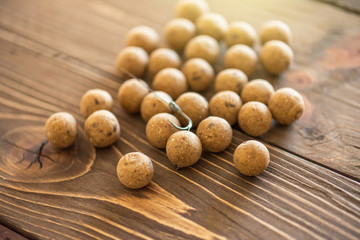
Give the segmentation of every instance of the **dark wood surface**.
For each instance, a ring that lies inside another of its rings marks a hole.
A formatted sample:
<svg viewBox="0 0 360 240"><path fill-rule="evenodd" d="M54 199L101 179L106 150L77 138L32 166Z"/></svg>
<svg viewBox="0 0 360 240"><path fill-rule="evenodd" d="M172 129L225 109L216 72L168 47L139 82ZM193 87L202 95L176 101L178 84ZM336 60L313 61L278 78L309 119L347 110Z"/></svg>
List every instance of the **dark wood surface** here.
<svg viewBox="0 0 360 240"><path fill-rule="evenodd" d="M260 77L268 80L277 88L288 86L297 89L304 97L306 109L302 117L290 126L273 125L270 131L259 139L270 149L271 161L266 171L257 177L246 177L238 173L232 162L233 151L242 142L250 138L235 127L231 147L218 154L203 153L201 160L190 168L176 170L168 160L164 151L155 149L146 140L144 123L140 117L126 114L115 100L114 112L121 124L121 137L113 146L103 149L94 149L85 138L83 130L84 119L79 112L80 97L90 88L101 88L108 91L115 98L122 80L117 77L114 62L117 52L124 47L124 37L130 28L139 25L148 25L161 33L165 24L173 17L174 0L133 1L99 0L31 1L1 0L0 8L0 223L30 239L297 239L360 239L360 16L355 11L349 11L322 2L301 0L293 1L282 0L256 1L208 0L211 9L222 14L230 21L245 20L258 29L264 21L274 19L286 20L295 35L292 45L295 55L295 62L291 69L278 77L269 76L259 67L251 79ZM47 144L43 151L42 168L35 164L27 168L44 138L43 125L50 114L65 110L75 116L79 125L79 138L74 146L65 150L58 150ZM140 151L151 157L155 170L153 181L145 188L137 190L125 189L117 179L115 167L120 156L132 151ZM213 94L209 91L203 94L208 98ZM7 229L0 226L0 236ZM215 69L221 71L221 63Z"/></svg>

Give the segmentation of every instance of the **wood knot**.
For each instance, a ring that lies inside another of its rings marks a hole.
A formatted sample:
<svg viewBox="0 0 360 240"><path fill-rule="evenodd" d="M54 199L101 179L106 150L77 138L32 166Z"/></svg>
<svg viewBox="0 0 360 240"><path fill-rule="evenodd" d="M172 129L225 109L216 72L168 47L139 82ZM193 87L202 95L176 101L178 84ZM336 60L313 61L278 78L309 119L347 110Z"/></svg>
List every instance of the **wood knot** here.
<svg viewBox="0 0 360 240"><path fill-rule="evenodd" d="M84 132L79 129L78 137L75 143L68 148L64 149L57 148L50 143L46 142L44 130L42 126L21 126L8 131L3 135L0 141L1 146L0 177L9 180L19 182L39 183L52 182L58 182L76 178L85 174L90 170L95 158L95 150L86 138Z"/></svg>

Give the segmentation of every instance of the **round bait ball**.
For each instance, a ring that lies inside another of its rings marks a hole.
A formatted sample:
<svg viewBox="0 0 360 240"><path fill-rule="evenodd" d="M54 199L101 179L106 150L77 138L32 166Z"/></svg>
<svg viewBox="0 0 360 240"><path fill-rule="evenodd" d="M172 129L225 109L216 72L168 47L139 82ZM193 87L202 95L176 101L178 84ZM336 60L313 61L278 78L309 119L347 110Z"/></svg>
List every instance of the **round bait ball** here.
<svg viewBox="0 0 360 240"><path fill-rule="evenodd" d="M220 117L225 119L231 125L235 124L237 121L237 116L239 111L242 104L242 102L238 94L235 93L231 91L221 91L214 95L211 99L209 103L209 107L210 113L211 115Z"/></svg>
<svg viewBox="0 0 360 240"><path fill-rule="evenodd" d="M272 122L272 116L270 111L266 105L260 102L252 101L244 104L241 108L238 115L238 123L241 129L247 134L251 136L256 137L264 134L270 129Z"/></svg>
<svg viewBox="0 0 360 240"><path fill-rule="evenodd" d="M186 59L197 58L201 58L207 61L209 63L214 65L217 60L220 52L220 48L218 42L213 38L209 36L203 35L199 35L190 40L185 47L185 57Z"/></svg>
<svg viewBox="0 0 360 240"><path fill-rule="evenodd" d="M270 158L269 152L265 145L258 141L252 140L244 142L237 147L234 153L233 158L234 164L238 171L239 170L241 174L249 176L256 176L260 174L267 168Z"/></svg>
<svg viewBox="0 0 360 240"><path fill-rule="evenodd" d="M113 100L111 96L107 91L99 89L91 89L86 92L83 96L81 100L80 106L80 110L83 116L86 118L95 111L103 109L111 111L113 102Z"/></svg>
<svg viewBox="0 0 360 240"><path fill-rule="evenodd" d="M255 71L257 62L257 56L254 50L248 46L246 45L240 44L236 44L228 49L225 54L224 60L224 64L225 68L234 68L242 70L248 77Z"/></svg>
<svg viewBox="0 0 360 240"><path fill-rule="evenodd" d="M71 114L64 112L59 112L51 115L46 122L45 126L45 130L46 136L49 142L55 146L59 148L66 148L72 145L75 141L77 137L77 124L75 118Z"/></svg>
<svg viewBox="0 0 360 240"><path fill-rule="evenodd" d="M105 110L98 110L90 115L85 122L85 132L87 137L92 145L96 147L101 148L106 147L114 143L119 138L120 132L120 125L117 119L114 114L109 111Z"/></svg>
<svg viewBox="0 0 360 240"><path fill-rule="evenodd" d="M157 148L165 148L168 138L174 133L178 131L170 122L169 120L170 120L178 126L180 126L180 122L179 121L175 116L168 113L160 113L155 115L148 121L148 122L146 126L146 135L148 140L151 144Z"/></svg>
<svg viewBox="0 0 360 240"><path fill-rule="evenodd" d="M181 64L181 60L179 56L174 50L167 48L161 48L154 50L151 54L149 60L149 65L148 70L150 75L153 76L161 70L165 68L171 67L174 68L179 68Z"/></svg>
<svg viewBox="0 0 360 240"><path fill-rule="evenodd" d="M204 13L209 11L209 7L206 1L202 0L181 0L179 1L178 1L175 7L175 16L179 18L185 18L193 22L201 15Z"/></svg>
<svg viewBox="0 0 360 240"><path fill-rule="evenodd" d="M179 52L183 50L188 41L194 37L196 33L196 29L194 24L189 20L184 18L177 18L169 21L166 25L164 31L164 37L166 42L170 47L171 48Z"/></svg>
<svg viewBox="0 0 360 240"><path fill-rule="evenodd" d="M207 151L216 153L225 150L230 144L232 139L233 133L232 129L229 123L225 119L218 117L214 116L210 116L200 122L197 129L196 134L200 139L202 144L203 149Z"/></svg>
<svg viewBox="0 0 360 240"><path fill-rule="evenodd" d="M117 97L120 103L120 104L124 110L130 113L138 113L140 110L140 106L143 99L150 91L150 89L146 82L143 81L138 79L131 79L126 81L120 86Z"/></svg>
<svg viewBox="0 0 360 240"><path fill-rule="evenodd" d="M283 42L287 44L290 44L292 40L292 34L290 29L288 25L285 23L281 21L277 20L272 20L264 23L259 32L259 36L262 44L264 44L269 41L274 40L278 40Z"/></svg>
<svg viewBox="0 0 360 240"><path fill-rule="evenodd" d="M160 91L154 91L156 92L151 92L146 95L143 100L141 104L140 110L141 116L146 122L149 121L150 118L156 114L165 112L166 113L171 113L171 110L168 104L164 103L158 96L159 96L169 101L172 101L172 99L167 93Z"/></svg>
<svg viewBox="0 0 360 240"><path fill-rule="evenodd" d="M212 67L209 63L204 60L200 58L194 58L185 62L182 68L182 71L185 76L187 80L187 82L191 90L196 91L203 91L209 88L211 85L213 81L214 75L214 71Z"/></svg>
<svg viewBox="0 0 360 240"><path fill-rule="evenodd" d="M225 35L225 40L228 47L230 47L237 44L244 44L250 47L252 47L256 41L257 39L257 34L255 30L249 23L241 21L237 21L231 23L227 32Z"/></svg>
<svg viewBox="0 0 360 240"><path fill-rule="evenodd" d="M180 95L188 90L188 84L184 74L179 70L174 68L165 68L156 74L155 78L153 80L152 84L152 88L155 90L162 91L168 93L173 99L177 99Z"/></svg>
<svg viewBox="0 0 360 240"><path fill-rule="evenodd" d="M187 92L183 94L179 96L179 97L176 101L176 103L182 110L192 121L194 127L196 127L199 123L201 121L206 118L209 114L209 105L207 100L201 95L197 93L193 92ZM185 118L184 118L178 114L175 114L178 118L183 126L187 125L188 124Z"/></svg>
<svg viewBox="0 0 360 240"><path fill-rule="evenodd" d="M223 38L229 27L227 22L225 18L221 15L217 13L209 12L205 13L198 17L196 21L196 26L199 35L208 35L219 41Z"/></svg>
<svg viewBox="0 0 360 240"><path fill-rule="evenodd" d="M174 164L178 168L184 167L188 167L196 163L200 159L202 152L202 147L200 139L193 133L189 131L179 131L170 136L167 142L166 147L166 153L170 162Z"/></svg>
<svg viewBox="0 0 360 240"><path fill-rule="evenodd" d="M290 124L300 118L303 112L305 107L303 99L301 95L295 90L291 88L281 88L276 91L270 99L269 104L269 108L275 120L281 124Z"/></svg>
<svg viewBox="0 0 360 240"><path fill-rule="evenodd" d="M244 72L238 69L232 68L227 69L223 70L217 74L215 81L215 91L218 92L226 90L229 90L234 92L238 94L240 94L243 88L246 84L248 82L248 78Z"/></svg>
<svg viewBox="0 0 360 240"><path fill-rule="evenodd" d="M132 78L126 73L128 72L139 78L144 75L146 69L149 61L149 57L148 55L142 48L138 47L127 47L122 50L121 50L117 56L116 61L116 65L117 71L120 77L125 79Z"/></svg>
<svg viewBox="0 0 360 240"><path fill-rule="evenodd" d="M133 28L127 33L126 40L126 46L135 46L140 47L146 51L149 54L155 49L158 47L160 40L158 39L160 39L158 34L154 29L147 26L138 26Z"/></svg>
<svg viewBox="0 0 360 240"><path fill-rule="evenodd" d="M127 187L132 189L136 189L144 187L150 183L153 176L154 171L152 162L149 157L142 153L138 152L133 152L123 155L125 156L121 157L117 165L117 175L121 183Z"/></svg>
<svg viewBox="0 0 360 240"><path fill-rule="evenodd" d="M273 40L266 43L261 50L260 55L260 59L262 64L266 71L270 72L269 73L277 75L288 69L292 62L293 62L294 56L293 52L290 47L286 44L280 41L276 40Z"/></svg>
<svg viewBox="0 0 360 240"><path fill-rule="evenodd" d="M252 101L256 101L264 103L266 105L268 105L268 103L271 97L274 93L274 89L272 85L267 81L262 79L256 79L251 81L247 84L245 86L241 93L241 98L245 104L246 103Z"/></svg>

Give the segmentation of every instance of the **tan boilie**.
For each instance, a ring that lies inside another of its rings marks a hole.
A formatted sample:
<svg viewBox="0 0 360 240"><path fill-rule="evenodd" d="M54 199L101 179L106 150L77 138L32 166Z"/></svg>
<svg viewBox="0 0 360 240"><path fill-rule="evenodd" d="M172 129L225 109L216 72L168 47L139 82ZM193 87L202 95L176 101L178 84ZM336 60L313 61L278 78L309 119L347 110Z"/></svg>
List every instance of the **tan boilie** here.
<svg viewBox="0 0 360 240"><path fill-rule="evenodd" d="M225 40L228 47L230 47L236 44L244 44L250 47L252 47L256 41L257 39L257 34L255 30L249 23L241 21L237 21L230 23L229 28L226 34L225 35Z"/></svg>
<svg viewBox="0 0 360 240"><path fill-rule="evenodd" d="M266 71L272 74L277 75L283 72L289 68L294 59L294 55L293 52L290 47L286 44L280 41L276 40L272 40L272 41L267 42L263 47L260 52L260 60L263 66Z"/></svg>
<svg viewBox="0 0 360 240"><path fill-rule="evenodd" d="M80 111L85 118L86 118L95 111L103 109L111 111L112 109L113 100L111 96L107 91L99 89L90 89L83 95L80 104Z"/></svg>
<svg viewBox="0 0 360 240"><path fill-rule="evenodd" d="M181 64L181 60L179 56L174 50L167 48L158 48L151 53L149 60L148 73L149 71L150 76L154 76L161 70L165 68L179 68Z"/></svg>
<svg viewBox="0 0 360 240"><path fill-rule="evenodd" d="M229 90L234 92L240 95L241 91L248 81L248 78L244 72L238 69L232 68L227 69L223 70L217 74L215 81L215 91L218 92L226 90Z"/></svg>
<svg viewBox="0 0 360 240"><path fill-rule="evenodd" d="M228 32L228 28L229 28L228 24L225 18L221 15L217 13L211 12L207 12L209 13L205 13L198 17L196 21L196 27L199 35L207 35L212 37L216 40L219 41L223 39L225 34Z"/></svg>
<svg viewBox="0 0 360 240"><path fill-rule="evenodd" d="M85 122L85 133L91 144L96 147L101 148L109 146L118 140L120 133L120 125L117 119L114 114L109 111L105 110L98 110L90 115Z"/></svg>
<svg viewBox="0 0 360 240"><path fill-rule="evenodd" d="M177 18L169 21L166 25L164 31L164 37L166 42L169 46L171 48L178 52L181 52L184 48L188 41L194 37L196 33L196 29L194 24L189 20L184 18Z"/></svg>
<svg viewBox="0 0 360 240"><path fill-rule="evenodd" d="M120 86L117 97L123 109L129 113L136 114L134 113L139 113L141 104L145 96L150 92L150 88L147 83L141 80L133 78L126 81Z"/></svg>
<svg viewBox="0 0 360 240"><path fill-rule="evenodd" d="M253 140L248 141L244 142L237 147L234 153L233 158L234 164L237 169L244 175L251 176L256 176L262 173L267 167L269 163L270 159L269 152L265 145L257 141Z"/></svg>
<svg viewBox="0 0 360 240"><path fill-rule="evenodd" d="M185 18L193 22L201 15L204 13L209 11L209 7L208 3L204 0L179 0L175 6L175 16L179 18Z"/></svg>
<svg viewBox="0 0 360 240"><path fill-rule="evenodd" d="M148 122L146 126L146 135L149 142L154 146L161 149L166 147L166 143L169 137L174 133L178 131L171 123L170 121L171 121L178 126L180 126L180 122L179 121L174 115L167 113L161 113L154 115Z"/></svg>
<svg viewBox="0 0 360 240"><path fill-rule="evenodd" d="M149 157L142 153L138 152L133 152L126 154L122 157L121 157L117 165L117 175L121 183L127 187L132 189L136 189L144 187L150 183L153 176L154 170L152 162Z"/></svg>
<svg viewBox="0 0 360 240"><path fill-rule="evenodd" d="M149 54L159 46L160 38L158 34L153 28L146 26L138 26L133 28L127 33L126 38L126 46L134 46L139 47L143 49Z"/></svg>
<svg viewBox="0 0 360 240"><path fill-rule="evenodd" d="M300 118L305 108L304 101L301 95L295 90L291 88L281 88L276 91L271 98L269 102L269 108L273 116L278 123L283 124L290 124Z"/></svg>
<svg viewBox="0 0 360 240"><path fill-rule="evenodd" d="M182 68L182 71L185 76L187 80L188 85L191 90L199 92L208 89L211 85L213 81L214 75L214 71L212 67L209 63L204 60L200 58L194 58L185 62L185 63Z"/></svg>
<svg viewBox="0 0 360 240"><path fill-rule="evenodd" d="M238 123L241 129L247 134L254 137L260 136L266 133L270 129L272 122L272 116L270 111L266 105L260 102L252 101L244 104L241 108L238 115Z"/></svg>
<svg viewBox="0 0 360 240"><path fill-rule="evenodd" d="M182 94L188 90L188 84L185 76L182 71L179 70L175 68L165 68L157 73L153 80L152 85L152 87L154 90L166 92L168 94L174 99L176 99Z"/></svg>
<svg viewBox="0 0 360 240"><path fill-rule="evenodd" d="M224 64L225 68L234 68L242 70L248 77L255 71L258 59L256 54L254 50L248 46L243 44L236 44L231 47L226 51L224 59Z"/></svg>
<svg viewBox="0 0 360 240"><path fill-rule="evenodd" d="M194 127L196 127L200 121L201 121L206 118L209 114L209 105L207 100L201 95L197 93L193 92L187 92L183 94L179 96L179 97L176 101L176 103L182 110L192 121ZM187 125L188 124L186 120L186 119L177 114L175 114L178 118L183 126Z"/></svg>
<svg viewBox="0 0 360 240"><path fill-rule="evenodd" d="M254 79L256 80L252 80L247 84L246 84L241 93L241 98L244 103L246 103L250 101L256 101L264 103L266 105L268 105L268 103L271 97L274 93L274 89L272 85L267 81L262 79Z"/></svg>
<svg viewBox="0 0 360 240"><path fill-rule="evenodd" d="M141 104L140 110L141 116L145 122L149 121L150 118L156 114L161 113L171 113L171 109L170 109L169 105L162 101L160 98L166 99L169 103L172 99L167 93L160 91L155 91L147 94L144 98Z"/></svg>
<svg viewBox="0 0 360 240"><path fill-rule="evenodd" d="M285 23L281 21L277 20L272 20L265 22L262 26L259 32L259 35L261 43L264 44L269 41L274 40L278 40L283 42L287 44L290 44L292 40L292 34L290 29L288 25Z"/></svg>
<svg viewBox="0 0 360 240"><path fill-rule="evenodd" d="M131 46L125 48L121 50L117 56L115 66L116 64L117 71L120 77L124 79L128 79L133 77L134 76L140 78L144 75L149 61L149 57L145 50L139 47Z"/></svg>
<svg viewBox="0 0 360 240"><path fill-rule="evenodd" d="M215 64L217 60L220 53L220 47L218 42L213 38L209 36L205 35L199 35L190 40L185 47L184 54L186 59L197 58L201 58L205 60L210 64Z"/></svg>
<svg viewBox="0 0 360 240"><path fill-rule="evenodd" d="M167 142L166 147L166 153L170 162L174 164L178 168L184 167L188 167L196 163L200 159L202 152L202 145L200 139L193 133L189 131L179 131L170 136Z"/></svg>
<svg viewBox="0 0 360 240"><path fill-rule="evenodd" d="M210 116L199 123L196 131L196 135L200 138L202 145L203 149L209 152L213 152L215 153L220 152L226 149L230 144L232 139L233 133L232 129L229 123L225 119L218 117L214 116Z"/></svg>
<svg viewBox="0 0 360 240"><path fill-rule="evenodd" d="M72 145L75 141L78 135L77 130L77 124L75 118L71 114L64 112L59 112L51 115L48 119L45 124L45 130L46 136L49 142L55 146L59 148L66 148Z"/></svg>
<svg viewBox="0 0 360 240"><path fill-rule="evenodd" d="M212 97L209 103L209 107L210 113L211 115L220 117L225 119L231 125L235 124L237 121L237 116L239 111L242 104L242 102L239 96L239 95L232 91L226 90L228 91L223 91L219 92Z"/></svg>

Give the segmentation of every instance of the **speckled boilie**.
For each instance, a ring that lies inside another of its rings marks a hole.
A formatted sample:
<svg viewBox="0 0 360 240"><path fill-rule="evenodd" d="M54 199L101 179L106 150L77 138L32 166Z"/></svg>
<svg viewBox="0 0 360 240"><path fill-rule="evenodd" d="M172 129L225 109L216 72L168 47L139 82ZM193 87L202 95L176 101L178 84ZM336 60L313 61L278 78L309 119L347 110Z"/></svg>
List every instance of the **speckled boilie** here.
<svg viewBox="0 0 360 240"><path fill-rule="evenodd" d="M190 40L186 45L184 50L184 54L186 59L197 58L201 58L205 60L210 64L215 64L217 60L220 53L220 47L218 42L213 38L209 36L205 35L199 35Z"/></svg>
<svg viewBox="0 0 360 240"><path fill-rule="evenodd" d="M133 28L127 33L125 41L127 46L135 46L140 47L146 51L149 54L155 49L159 46L159 39L160 39L158 34L153 28L146 26L137 26Z"/></svg>
<svg viewBox="0 0 360 240"><path fill-rule="evenodd" d="M220 152L226 149L230 144L232 139L233 133L232 129L229 123L225 119L218 117L214 116L210 116L199 123L196 131L196 135L200 138L202 145L203 149L209 152Z"/></svg>
<svg viewBox="0 0 360 240"><path fill-rule="evenodd" d="M268 105L268 103L271 97L274 93L274 89L272 85L267 81L263 79L253 79L255 80L251 80L248 84L246 84L241 93L241 98L244 103L251 101L256 101L264 103L266 105Z"/></svg>
<svg viewBox="0 0 360 240"><path fill-rule="evenodd" d="M126 81L120 86L117 97L123 109L129 113L130 113L134 114L139 112L142 101L146 95L150 92L150 88L147 83L141 80L133 78Z"/></svg>
<svg viewBox="0 0 360 240"><path fill-rule="evenodd" d="M220 117L225 119L231 125L235 124L237 121L237 116L239 111L242 104L242 102L238 94L237 94L232 91L221 91L214 95L211 99L209 103L209 107L210 113L211 115Z"/></svg>
<svg viewBox="0 0 360 240"><path fill-rule="evenodd" d="M258 60L258 58L254 50L248 46L243 44L236 44L231 47L226 51L224 59L224 64L225 68L234 68L242 70L248 77L253 74L254 70L255 71Z"/></svg>
<svg viewBox="0 0 360 240"><path fill-rule="evenodd" d="M185 76L186 77L189 88L193 91L197 91L198 92L206 90L210 87L213 81L214 75L214 71L212 67L209 63L204 60L200 58L194 58L185 62L182 68L182 71Z"/></svg>
<svg viewBox="0 0 360 240"><path fill-rule="evenodd" d="M269 104L269 108L273 116L278 123L283 124L290 124L300 118L305 108L304 101L301 95L295 90L291 88L281 88L276 91L270 99Z"/></svg>
<svg viewBox="0 0 360 240"><path fill-rule="evenodd" d="M113 100L111 96L107 91L99 89L90 89L83 95L80 104L80 111L85 118L86 118L95 111L103 109L111 111L112 109Z"/></svg>
<svg viewBox="0 0 360 240"><path fill-rule="evenodd" d="M209 11L209 7L208 3L204 0L179 0L175 6L175 16L179 18L185 18L193 22L201 15Z"/></svg>
<svg viewBox="0 0 360 240"><path fill-rule="evenodd" d="M269 41L274 40L278 40L283 42L287 44L290 44L292 40L292 35L291 30L288 25L284 22L277 20L271 20L266 22L265 22L262 26L259 32L259 35L261 43L264 44Z"/></svg>
<svg viewBox="0 0 360 240"><path fill-rule="evenodd" d="M174 99L177 99L181 94L185 93L188 89L188 84L185 76L182 71L179 70L175 68L165 68L158 72L154 78L152 83L152 87L154 90L166 92L168 94Z"/></svg>
<svg viewBox="0 0 360 240"><path fill-rule="evenodd" d="M217 13L212 12L208 12L201 15L196 21L196 27L199 35L208 35L212 37L218 41L222 40L227 32L229 27L227 22L225 18L221 15Z"/></svg>
<svg viewBox="0 0 360 240"><path fill-rule="evenodd" d="M96 147L101 148L109 146L118 140L120 133L120 125L117 119L114 114L109 111L105 110L100 110L93 113L89 116L85 122L85 132L87 137L92 145Z"/></svg>
<svg viewBox="0 0 360 240"><path fill-rule="evenodd" d="M207 100L201 95L197 93L193 92L187 92L183 94L179 96L179 97L176 101L176 103L182 110L192 121L194 127L196 127L200 121L201 121L206 118L209 114L209 105ZM185 118L184 118L177 114L175 114L178 118L183 126L188 124Z"/></svg>
<svg viewBox="0 0 360 240"><path fill-rule="evenodd" d="M237 21L230 23L229 28L225 35L225 40L228 47L230 47L236 44L244 44L250 47L252 47L257 40L257 34L255 30L249 23L242 21Z"/></svg>
<svg viewBox="0 0 360 240"><path fill-rule="evenodd" d="M159 48L155 50L150 54L149 61L148 71L151 77L152 76L153 76L161 70L165 68L179 68L181 64L181 60L179 56L174 50L167 48Z"/></svg>
<svg viewBox="0 0 360 240"><path fill-rule="evenodd" d="M45 130L46 136L49 142L55 146L59 148L66 148L72 145L75 141L78 135L77 130L77 124L75 119L70 113L64 112L59 112L51 115L48 119L45 124Z"/></svg>
<svg viewBox="0 0 360 240"><path fill-rule="evenodd" d="M169 137L174 133L178 131L171 123L170 121L171 121L178 126L180 126L180 122L179 121L174 115L167 113L161 113L154 115L148 122L146 126L146 135L149 142L154 146L161 149L166 147L166 143Z"/></svg>
<svg viewBox="0 0 360 240"><path fill-rule="evenodd" d="M223 70L218 73L215 79L215 91L218 92L226 90L229 90L234 92L240 95L241 92L244 87L247 83L248 82L248 78L246 74L242 71L238 69L233 68L229 68Z"/></svg>
<svg viewBox="0 0 360 240"><path fill-rule="evenodd" d="M154 170L152 162L150 158L144 154L139 152L132 152L124 155L118 162L116 170L117 170L117 175L121 183L127 187L132 189L136 189L144 187L150 183L154 173Z"/></svg>
<svg viewBox="0 0 360 240"><path fill-rule="evenodd" d="M149 61L149 57L145 50L139 47L131 46L127 47L126 47L120 51L116 58L116 63L115 63L118 75L122 78L125 79L133 78L131 77L134 76L140 78L145 74L147 66ZM128 74L130 73L131 75Z"/></svg>
<svg viewBox="0 0 360 240"><path fill-rule="evenodd" d="M272 122L272 116L270 111L266 105L260 102L255 101L251 101L244 104L241 108L238 115L238 123L241 129L248 135L256 137L265 134L270 129Z"/></svg>
<svg viewBox="0 0 360 240"><path fill-rule="evenodd" d="M270 159L269 152L265 145L264 145L258 141L254 140L250 140L245 142L244 142L237 147L234 153L233 158L234 164L237 169L243 174L249 176L256 176L262 173L267 167L269 163Z"/></svg>
<svg viewBox="0 0 360 240"><path fill-rule="evenodd" d="M170 109L169 105L162 101L159 97L165 99L170 102L172 99L167 93L160 91L155 91L147 94L144 98L141 104L140 109L141 116L146 123L150 118L156 114L161 113L171 113L171 109Z"/></svg>
<svg viewBox="0 0 360 240"><path fill-rule="evenodd" d="M260 60L265 70L270 73L276 75L280 74L286 70L290 67L294 59L294 55L292 49L286 44L280 41L276 40L272 40L272 41L267 42L263 47L260 52Z"/></svg>
<svg viewBox="0 0 360 240"><path fill-rule="evenodd" d="M193 38L194 37L196 33L196 29L194 24L190 20L183 18L177 18L171 20L165 25L164 32L164 37L166 42L170 47L171 48L178 52L182 51L189 40Z"/></svg>
<svg viewBox="0 0 360 240"><path fill-rule="evenodd" d="M196 163L200 159L202 152L202 145L200 139L193 133L189 131L179 131L170 136L167 142L166 147L166 153L170 162L174 164L178 168L184 167L188 167Z"/></svg>

